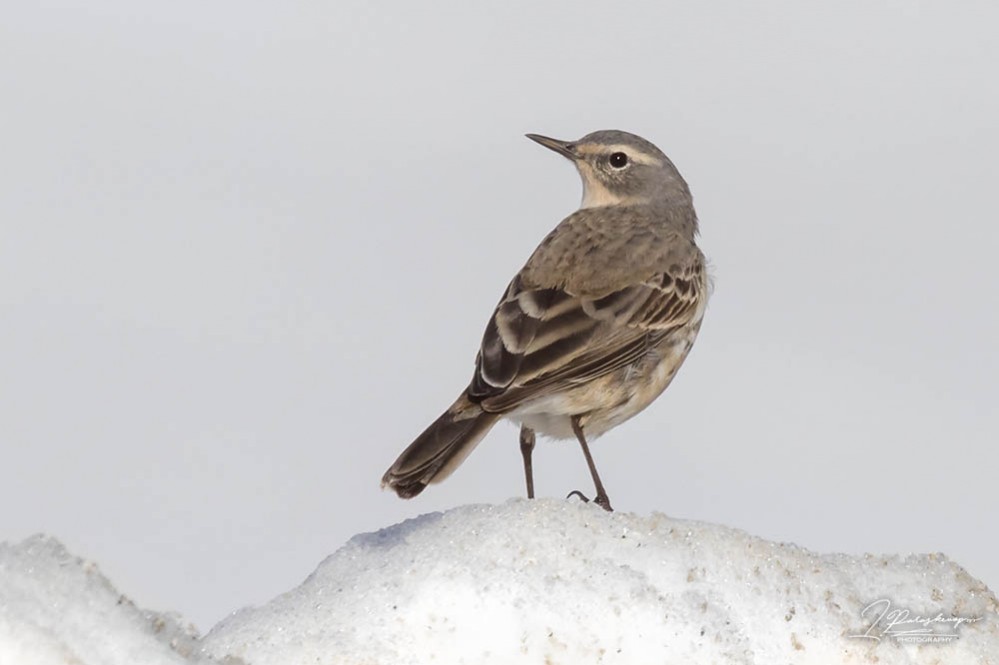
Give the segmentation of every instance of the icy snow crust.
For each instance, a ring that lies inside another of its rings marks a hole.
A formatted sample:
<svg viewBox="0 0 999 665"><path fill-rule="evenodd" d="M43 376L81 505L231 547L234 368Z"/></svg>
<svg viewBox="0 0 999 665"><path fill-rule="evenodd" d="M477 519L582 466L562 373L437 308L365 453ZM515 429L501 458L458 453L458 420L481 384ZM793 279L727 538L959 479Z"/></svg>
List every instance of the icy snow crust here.
<svg viewBox="0 0 999 665"><path fill-rule="evenodd" d="M143 612L115 590L94 564L72 556L54 539L36 535L15 546L0 542L0 665L173 665L209 662L193 656L195 648L193 628L182 628L176 617Z"/></svg>
<svg viewBox="0 0 999 665"><path fill-rule="evenodd" d="M677 663L879 663L999 664L999 607L992 592L943 555L887 556L818 555L790 544L771 543L727 527L672 519L659 514L644 517L620 513L608 514L595 506L555 500L514 500L499 506L469 506L424 516L372 534L358 535L326 561L298 588L259 608L240 611L216 626L203 641L203 651L216 657L237 656L252 664L332 663L369 664L436 663L617 663L640 664ZM883 597L916 613L982 617L980 621L959 627L959 640L945 644L902 645L848 637L869 627L859 614L866 605Z"/></svg>
<svg viewBox="0 0 999 665"><path fill-rule="evenodd" d="M226 665L364 665L526 663L550 665L604 663L651 665L670 663L836 664L841 663L999 665L999 605L991 591L941 554L902 557L818 555L790 544L771 543L727 527L672 519L658 514L647 517L605 511L575 502L514 500L499 506L467 506L414 519L376 533L357 536L327 560L300 587L259 608L237 611L200 640L175 617L142 612L114 589L92 564L72 556L55 540L37 536L17 545L0 545L0 665L171 665L214 662ZM881 597L923 615L980 617L979 621L959 627L959 640L944 644L905 645L850 638L869 627L859 611Z"/></svg>

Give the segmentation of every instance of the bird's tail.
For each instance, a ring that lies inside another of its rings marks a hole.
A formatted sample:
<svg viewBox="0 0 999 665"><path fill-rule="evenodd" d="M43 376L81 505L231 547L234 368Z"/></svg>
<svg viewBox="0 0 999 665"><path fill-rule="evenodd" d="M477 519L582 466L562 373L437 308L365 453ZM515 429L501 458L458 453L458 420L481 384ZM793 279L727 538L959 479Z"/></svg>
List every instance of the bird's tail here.
<svg viewBox="0 0 999 665"><path fill-rule="evenodd" d="M410 444L383 476L381 486L393 489L401 498L410 498L417 495L430 483L443 481L454 471L494 425L500 416L483 410L463 393L454 404Z"/></svg>

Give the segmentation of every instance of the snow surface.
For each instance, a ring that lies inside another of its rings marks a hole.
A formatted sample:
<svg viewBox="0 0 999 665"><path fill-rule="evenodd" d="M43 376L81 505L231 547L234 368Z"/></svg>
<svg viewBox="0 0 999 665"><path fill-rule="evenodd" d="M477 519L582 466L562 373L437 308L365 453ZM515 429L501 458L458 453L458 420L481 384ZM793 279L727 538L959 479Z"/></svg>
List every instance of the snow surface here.
<svg viewBox="0 0 999 665"><path fill-rule="evenodd" d="M204 652L219 657L232 654L254 664L329 663L539 663L767 663L946 663L950 665L999 663L999 604L988 589L943 555L887 556L818 555L791 544L772 543L728 527L672 519L660 514L645 517L621 513L608 514L593 505L551 500L514 500L498 506L467 506L414 519L376 533L357 536L327 560L300 587L257 609L242 610L217 625L203 641ZM960 639L946 644L903 645L849 637L868 628L859 613L868 604L883 597L915 612L983 618L959 628Z"/></svg>
<svg viewBox="0 0 999 665"><path fill-rule="evenodd" d="M988 589L943 555L881 556L818 555L791 544L772 543L731 528L652 515L609 514L592 505L552 500L514 500L497 506L469 506L423 516L372 534L358 535L324 562L302 585L259 608L237 611L200 639L176 617L143 612L116 591L93 564L71 556L55 539L37 536L17 545L0 544L0 665L82 665L222 663L226 665L468 663L786 664L837 663L999 665L999 603ZM909 644L854 638L872 623L859 615L868 603L883 598L919 614L979 618L958 628L958 640L943 644Z"/></svg>
<svg viewBox="0 0 999 665"><path fill-rule="evenodd" d="M52 664L93 665L172 665L208 662L196 655L193 628L183 627L177 617L144 612L115 590L94 564L73 556L55 539L36 535L15 546L0 542L0 665L47 665Z"/></svg>

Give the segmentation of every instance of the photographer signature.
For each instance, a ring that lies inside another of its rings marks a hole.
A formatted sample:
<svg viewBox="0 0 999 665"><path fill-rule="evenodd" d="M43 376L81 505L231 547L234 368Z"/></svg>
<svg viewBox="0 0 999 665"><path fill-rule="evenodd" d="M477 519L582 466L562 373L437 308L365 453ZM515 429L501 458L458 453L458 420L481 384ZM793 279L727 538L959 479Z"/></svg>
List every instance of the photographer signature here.
<svg viewBox="0 0 999 665"><path fill-rule="evenodd" d="M908 609L892 607L891 600L881 599L868 604L861 612L861 618L871 618L871 622L866 631L848 637L869 639L879 642L884 638L892 638L899 642L948 642L958 639L958 629L961 625L979 622L983 617L964 617L956 616L946 617L939 613L932 617L912 614Z"/></svg>

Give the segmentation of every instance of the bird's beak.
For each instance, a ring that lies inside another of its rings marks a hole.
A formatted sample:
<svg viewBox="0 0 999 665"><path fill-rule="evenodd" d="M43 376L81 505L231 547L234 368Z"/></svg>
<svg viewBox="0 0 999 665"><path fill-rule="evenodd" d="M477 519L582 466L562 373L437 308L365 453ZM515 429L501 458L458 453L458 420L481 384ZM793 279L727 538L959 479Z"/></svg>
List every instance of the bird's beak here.
<svg viewBox="0 0 999 665"><path fill-rule="evenodd" d="M536 134L527 133L526 137L562 155L571 160L575 161L578 156L574 150L572 143L551 138Z"/></svg>

